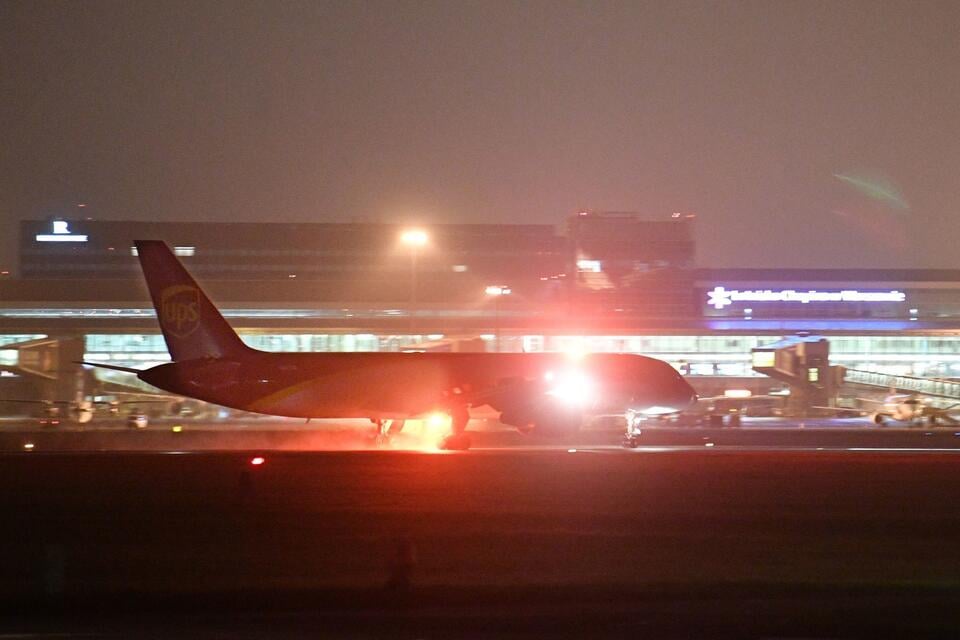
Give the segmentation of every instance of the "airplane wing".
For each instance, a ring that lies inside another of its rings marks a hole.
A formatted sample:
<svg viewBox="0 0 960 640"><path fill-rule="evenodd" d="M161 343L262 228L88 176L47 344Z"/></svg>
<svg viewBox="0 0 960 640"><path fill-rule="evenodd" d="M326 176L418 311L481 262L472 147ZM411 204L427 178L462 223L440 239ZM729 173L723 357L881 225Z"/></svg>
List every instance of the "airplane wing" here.
<svg viewBox="0 0 960 640"><path fill-rule="evenodd" d="M891 415L889 412L879 411L872 411L850 407L826 406L818 406L814 405L809 408L840 414L856 414L860 416Z"/></svg>

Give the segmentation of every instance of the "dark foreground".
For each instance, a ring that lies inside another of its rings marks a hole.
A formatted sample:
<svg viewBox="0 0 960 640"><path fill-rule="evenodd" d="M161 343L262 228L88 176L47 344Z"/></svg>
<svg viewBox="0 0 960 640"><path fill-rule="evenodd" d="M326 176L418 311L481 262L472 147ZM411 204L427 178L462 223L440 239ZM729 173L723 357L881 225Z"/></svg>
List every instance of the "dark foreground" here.
<svg viewBox="0 0 960 640"><path fill-rule="evenodd" d="M252 466L248 454L11 454L0 458L0 591L4 605L1 630L142 637L509 637L542 634L616 638L631 630L658 636L779 636L948 635L960 626L960 457L952 453L647 451L433 453L267 453L265 465Z"/></svg>

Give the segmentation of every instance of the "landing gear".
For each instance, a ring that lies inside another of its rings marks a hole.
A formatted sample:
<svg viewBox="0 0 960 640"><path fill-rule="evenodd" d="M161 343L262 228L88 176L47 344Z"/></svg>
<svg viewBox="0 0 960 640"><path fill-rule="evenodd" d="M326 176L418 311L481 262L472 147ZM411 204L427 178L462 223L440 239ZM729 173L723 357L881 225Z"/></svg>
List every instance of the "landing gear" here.
<svg viewBox="0 0 960 640"><path fill-rule="evenodd" d="M622 442L622 446L626 448L637 448L639 444L639 439L642 432L641 428L642 422L641 416L632 410L628 410L625 415L626 421L626 430Z"/></svg>
<svg viewBox="0 0 960 640"><path fill-rule="evenodd" d="M372 420L376 425L375 435L374 439L375 445L379 447L388 445L394 437L402 431L405 421L401 419L397 420L379 419Z"/></svg>
<svg viewBox="0 0 960 640"><path fill-rule="evenodd" d="M469 413L466 406L460 406L455 408L450 412L451 418L452 433L441 440L439 445L441 449L448 450L466 450L470 448L471 444L471 438L465 431L469 418Z"/></svg>
<svg viewBox="0 0 960 640"><path fill-rule="evenodd" d="M459 434L451 434L442 439L439 445L441 449L448 450L466 450L470 448L471 442L470 436L465 433L461 433Z"/></svg>

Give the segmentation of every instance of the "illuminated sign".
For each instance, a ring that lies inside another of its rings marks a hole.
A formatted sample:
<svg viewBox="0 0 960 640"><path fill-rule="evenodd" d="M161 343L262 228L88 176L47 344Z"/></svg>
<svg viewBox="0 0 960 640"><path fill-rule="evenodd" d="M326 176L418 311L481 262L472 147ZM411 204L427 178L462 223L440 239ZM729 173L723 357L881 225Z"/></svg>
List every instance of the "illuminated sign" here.
<svg viewBox="0 0 960 640"><path fill-rule="evenodd" d="M52 234L37 234L35 238L37 242L88 242L88 236L84 234L72 234L69 229L69 222L62 220L54 220L52 223Z"/></svg>
<svg viewBox="0 0 960 640"><path fill-rule="evenodd" d="M795 303L808 304L812 302L850 303L871 302L904 302L906 298L905 293L897 290L881 291L869 291L847 290L836 291L796 290L792 289L776 290L767 289L759 290L730 290L717 285L713 290L707 292L708 299L707 303L719 310L738 302L762 303L766 302Z"/></svg>

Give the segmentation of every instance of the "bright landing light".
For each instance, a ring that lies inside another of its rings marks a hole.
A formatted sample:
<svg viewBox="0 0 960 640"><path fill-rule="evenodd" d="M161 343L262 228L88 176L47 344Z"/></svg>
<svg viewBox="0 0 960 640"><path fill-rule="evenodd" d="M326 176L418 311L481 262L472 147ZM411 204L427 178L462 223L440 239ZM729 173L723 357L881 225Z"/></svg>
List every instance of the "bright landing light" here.
<svg viewBox="0 0 960 640"><path fill-rule="evenodd" d="M427 421L427 425L432 429L437 429L445 427L448 421L447 416L441 413L433 413L428 417Z"/></svg>
<svg viewBox="0 0 960 640"><path fill-rule="evenodd" d="M557 398L566 405L579 406L587 404L595 399L595 386L593 381L581 371L565 371L556 374L548 371L545 375L545 381L552 383L546 394Z"/></svg>
<svg viewBox="0 0 960 640"><path fill-rule="evenodd" d="M450 430L450 420L448 416L440 412L434 412L423 419L422 434L426 441L431 442L440 438L447 434Z"/></svg>
<svg viewBox="0 0 960 640"><path fill-rule="evenodd" d="M439 451L439 442L451 432L451 421L449 416L442 412L438 411L426 415L414 421L405 432L416 434L417 444L412 447L426 453Z"/></svg>

